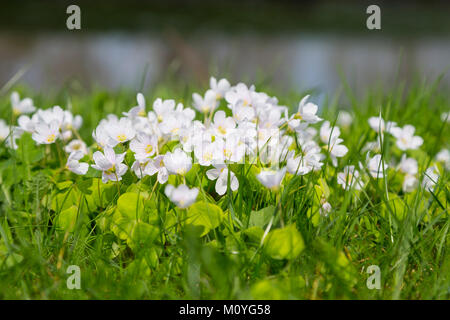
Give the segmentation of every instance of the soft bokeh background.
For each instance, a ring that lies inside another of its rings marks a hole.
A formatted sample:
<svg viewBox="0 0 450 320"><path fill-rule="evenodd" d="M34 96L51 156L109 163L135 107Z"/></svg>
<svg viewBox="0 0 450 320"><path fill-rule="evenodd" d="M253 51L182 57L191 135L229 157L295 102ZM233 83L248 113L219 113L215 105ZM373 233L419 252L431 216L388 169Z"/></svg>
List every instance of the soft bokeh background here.
<svg viewBox="0 0 450 320"><path fill-rule="evenodd" d="M37 90L59 89L75 83L83 88L101 87L113 90L124 87L135 90L147 90L168 78L204 85L210 75L229 78L233 82L240 81L266 83L279 90L294 89L315 89L319 95L333 93L342 86L344 78L356 92L362 92L370 86L387 87L400 82L407 84L416 79L433 79L443 74L442 84L448 87L450 80L447 70L450 64L450 1L375 1L381 7L382 31L369 31L366 27L366 7L374 1L251 1L247 0L209 1L132 1L2 1L0 5L0 88L17 81ZM66 27L66 8L71 2L81 6L82 30L69 32Z"/></svg>

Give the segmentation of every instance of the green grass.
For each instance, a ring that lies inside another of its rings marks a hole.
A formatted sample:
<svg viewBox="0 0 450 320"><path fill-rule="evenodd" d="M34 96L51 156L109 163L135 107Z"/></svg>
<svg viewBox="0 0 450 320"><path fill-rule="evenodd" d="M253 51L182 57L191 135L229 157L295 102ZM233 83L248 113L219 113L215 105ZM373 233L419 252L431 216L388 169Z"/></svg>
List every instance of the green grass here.
<svg viewBox="0 0 450 320"><path fill-rule="evenodd" d="M127 191L145 197L144 207L135 209L142 221L150 222L161 231L157 239L132 242L118 238L118 232L110 224L119 197L116 184L98 187L96 179L78 177L62 169L55 145L47 151L22 138L17 152L0 145L0 299L244 299L249 298L278 299L450 299L449 218L448 211L449 195L448 172L441 169L442 175L433 195L421 188L409 195L401 193L401 181L394 169L388 172L387 181L371 180L362 192L346 192L336 183L336 176L343 166L365 160L365 154L361 150L365 143L375 139L375 134L368 125L367 118L378 114L401 125L412 124L425 142L419 151L407 152L419 161L420 173L432 163L435 155L441 148L448 147L449 128L440 118L441 113L449 110L449 94L436 83L369 91L363 96L356 96L345 85L340 95L327 99L322 106L321 117L334 121L338 109L345 107L355 116L352 127L342 129L342 136L349 151L335 170L328 162L322 170L310 175L287 178L279 195L268 192L256 180L249 165L236 172L240 182L239 191L219 197L214 192L214 182L205 181L203 168L189 178L193 185L201 184L200 199L221 207L224 217L219 226L200 238L194 228L185 227L180 220L171 223L171 217L184 215L164 196L164 188L158 184L152 194L155 177L148 177L139 182L133 175L126 176L119 187L122 195ZM32 97L38 107L47 108L57 104L66 107L70 98L73 113L83 115L84 123L80 133L88 145L92 145L91 131L107 113L121 114L135 104L135 92L123 91L113 93L98 89L87 92L72 85L59 92L36 93L22 87L18 90ZM261 247L249 230L251 224L267 226L267 221L254 221L256 211L268 207L271 215L276 207L273 229L281 228L281 211L286 225L294 225L303 238L305 248L291 259L273 259L269 251ZM155 97L174 98L189 105L192 91L203 92L204 88L193 88L177 83L165 83L144 94L150 103ZM331 190L327 200L334 208L327 218L317 214L317 194L321 178ZM81 290L69 290L66 285L68 265L78 265L81 270ZM379 265L381 272L381 290L368 290L366 268L371 265ZM64 204L70 201L74 203L76 224L71 228L65 228L61 221L68 213ZM402 155L387 138L382 153L388 162ZM302 94L295 92L278 97L281 103L295 108ZM0 96L0 118L11 119L9 96ZM262 84L256 84L258 90L276 94ZM103 192L102 196L95 198L95 192ZM137 207L128 200L127 205ZM73 181L71 185L60 182Z"/></svg>

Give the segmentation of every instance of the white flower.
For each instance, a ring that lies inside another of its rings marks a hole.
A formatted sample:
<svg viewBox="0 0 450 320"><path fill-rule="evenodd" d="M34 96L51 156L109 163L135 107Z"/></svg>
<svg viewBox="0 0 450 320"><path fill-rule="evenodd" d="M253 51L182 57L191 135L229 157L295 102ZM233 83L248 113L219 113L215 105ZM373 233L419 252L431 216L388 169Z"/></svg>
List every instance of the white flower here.
<svg viewBox="0 0 450 320"><path fill-rule="evenodd" d="M208 113L215 109L217 105L217 93L212 90L207 90L205 94L204 98L200 95L198 93L194 93L192 96L193 100L193 106L199 111L203 113Z"/></svg>
<svg viewBox="0 0 450 320"><path fill-rule="evenodd" d="M320 133L319 134L321 139L323 143L327 144L336 139L340 136L340 131L339 127L330 127L330 123L329 121L325 121L322 125L320 129Z"/></svg>
<svg viewBox="0 0 450 320"><path fill-rule="evenodd" d="M214 141L217 142L218 150L220 150L221 155L220 158L215 161L217 163L224 163L225 160L230 162L237 163L241 162L245 156L246 150L246 144L241 140L241 136L236 131L232 134L228 134L227 139L218 139Z"/></svg>
<svg viewBox="0 0 450 320"><path fill-rule="evenodd" d="M418 136L414 136L415 129L414 126L410 125L406 125L402 128L396 127L391 129L391 134L397 139L396 144L399 149L404 151L405 150L412 149L412 150L416 149L422 145L423 144L423 140L422 138Z"/></svg>
<svg viewBox="0 0 450 320"><path fill-rule="evenodd" d="M215 135L225 138L231 130L235 129L236 125L234 119L230 117L226 117L226 115L224 111L220 110L215 113L214 118L214 122L212 125L213 131Z"/></svg>
<svg viewBox="0 0 450 320"><path fill-rule="evenodd" d="M215 93L216 97L216 99L219 99L223 98L230 88L230 84L227 79L223 78L218 81L214 77L210 77L210 86L211 90Z"/></svg>
<svg viewBox="0 0 450 320"><path fill-rule="evenodd" d="M256 113L254 108L249 105L237 104L236 105L232 105L231 108L233 114L233 118L238 122L245 121L252 121L255 119Z"/></svg>
<svg viewBox="0 0 450 320"><path fill-rule="evenodd" d="M169 173L173 174L177 174L183 176L191 169L192 165L192 161L191 157L186 154L182 149L178 148L173 152L167 152L164 156L163 162Z"/></svg>
<svg viewBox="0 0 450 320"><path fill-rule="evenodd" d="M402 188L403 192L408 193L414 191L417 187L418 183L418 179L413 175L408 174L406 175L405 176L402 184Z"/></svg>
<svg viewBox="0 0 450 320"><path fill-rule="evenodd" d="M63 118L61 122L60 123L60 127L62 134L61 134L63 139L65 140L69 140L72 136L72 131L73 129L78 130L81 126L83 122L82 116L78 115L74 116L73 115L70 111L64 110L63 113Z"/></svg>
<svg viewBox="0 0 450 320"><path fill-rule="evenodd" d="M116 141L111 138L106 128L107 124L103 124L101 122L93 132L92 135L93 138L96 142L99 147L103 149L107 146L112 147L116 145L117 145Z"/></svg>
<svg viewBox="0 0 450 320"><path fill-rule="evenodd" d="M321 206L319 209L320 216L321 215L326 217L328 215L330 211L331 213L332 207L330 203L325 201Z"/></svg>
<svg viewBox="0 0 450 320"><path fill-rule="evenodd" d="M297 157L290 157L287 162L287 169L290 174L304 175L314 170L317 170L324 164L320 162L320 149L314 141L308 141L302 148L302 153Z"/></svg>
<svg viewBox="0 0 450 320"><path fill-rule="evenodd" d="M296 132L297 138L299 144L302 145L314 139L318 132L318 130L312 127L306 127Z"/></svg>
<svg viewBox="0 0 450 320"><path fill-rule="evenodd" d="M112 146L114 146L120 143L123 143L133 139L136 133L134 129L133 128L132 121L128 118L121 118L117 123L111 124L105 127L106 131L114 142Z"/></svg>
<svg viewBox="0 0 450 320"><path fill-rule="evenodd" d="M179 137L180 141L183 146L183 150L189 153L193 151L195 147L204 143L211 142L211 134L205 130L205 127L201 121L195 120L192 125L187 128L183 128L180 132Z"/></svg>
<svg viewBox="0 0 450 320"><path fill-rule="evenodd" d="M381 116L375 117L370 117L368 120L369 124L372 129L378 133L383 133L384 131L391 132L392 129L396 127L396 123L388 121L386 124L384 120Z"/></svg>
<svg viewBox="0 0 450 320"><path fill-rule="evenodd" d="M348 127L352 124L353 120L353 119L352 115L348 112L344 110L340 110L338 115L337 122L337 124L343 127Z"/></svg>
<svg viewBox="0 0 450 320"><path fill-rule="evenodd" d="M176 104L174 100L170 99L166 100L162 100L161 98L158 98L154 101L153 106L154 114L156 114L156 118L158 122L162 122L166 116L171 115L175 110L175 108ZM152 112L148 115L150 116Z"/></svg>
<svg viewBox="0 0 450 320"><path fill-rule="evenodd" d="M267 129L265 130L274 129L279 129L279 126L286 120L281 117L282 114L280 109L274 108L271 108L260 111L258 114L258 127L261 129Z"/></svg>
<svg viewBox="0 0 450 320"><path fill-rule="evenodd" d="M377 178L382 178L384 177L384 173L388 166L381 158L381 154L378 154L369 160L368 164L368 168L370 173L372 177Z"/></svg>
<svg viewBox="0 0 450 320"><path fill-rule="evenodd" d="M88 163L80 162L79 161L80 159L84 157L85 154L81 151L73 151L69 156L66 165L67 169L68 169L72 172L78 175L85 175L87 172L89 167Z"/></svg>
<svg viewBox="0 0 450 320"><path fill-rule="evenodd" d="M277 171L268 169L264 169L256 176L259 181L266 187L274 190L278 189L284 177L286 172L286 168L282 168L282 169Z"/></svg>
<svg viewBox="0 0 450 320"><path fill-rule="evenodd" d="M418 165L417 160L416 160L413 158L407 158L405 154L403 154L400 162L398 166L398 169L402 172L406 174L412 175L416 175L418 172Z"/></svg>
<svg viewBox="0 0 450 320"><path fill-rule="evenodd" d="M370 141L366 143L362 149L362 152L372 151L376 153L381 152L380 138L379 140L378 138L374 141Z"/></svg>
<svg viewBox="0 0 450 320"><path fill-rule="evenodd" d="M328 149L330 157L332 161L333 166L337 167L337 158L343 157L347 154L348 150L348 149L345 145L341 144L343 140L344 139L336 138L331 141L329 145L325 146Z"/></svg>
<svg viewBox="0 0 450 320"><path fill-rule="evenodd" d="M447 149L442 149L436 156L436 161L444 163L446 170L450 170L450 151Z"/></svg>
<svg viewBox="0 0 450 320"><path fill-rule="evenodd" d="M44 110L38 109L36 113L32 116L32 120L35 121L36 124L40 123L44 123L49 124L53 122L56 122L60 130L65 122L66 112L59 106L54 106L54 107Z"/></svg>
<svg viewBox="0 0 450 320"><path fill-rule="evenodd" d="M174 203L180 208L187 208L195 202L199 192L198 188L193 188L191 189L187 186L183 184L175 188L174 186L169 184L165 189L165 195Z"/></svg>
<svg viewBox="0 0 450 320"><path fill-rule="evenodd" d="M152 172L154 175L154 172L150 170L149 171L151 161L153 161L150 159L145 159L141 160L135 160L131 167L131 170L135 173L137 177L141 179L145 176L148 175L153 175L149 173Z"/></svg>
<svg viewBox="0 0 450 320"><path fill-rule="evenodd" d="M294 138L286 135L282 136L276 135L275 137L267 141L262 147L260 144L259 153L260 162L264 164L269 164L272 166L276 165L290 158L293 153L289 151L289 147L294 143ZM310 154L314 153L308 150ZM321 150L317 148L318 152Z"/></svg>
<svg viewBox="0 0 450 320"><path fill-rule="evenodd" d="M443 112L441 115L441 120L444 122L450 122L450 112Z"/></svg>
<svg viewBox="0 0 450 320"><path fill-rule="evenodd" d="M351 165L352 166L345 166L343 172L338 173L337 178L337 182L346 190L353 188L357 190L361 190L362 186L362 184L358 170L355 169L355 166Z"/></svg>
<svg viewBox="0 0 450 320"><path fill-rule="evenodd" d="M317 116L316 114L318 110L318 106L315 104L307 101L310 95L306 95L300 102L298 107L298 111L294 116L294 118L305 121L306 122L311 124L316 123L322 120L322 119Z"/></svg>
<svg viewBox="0 0 450 320"><path fill-rule="evenodd" d="M136 98L137 100L138 105L133 107L128 111L130 112L124 112L123 114L128 117L132 118L139 117L145 117L147 116L145 108L146 108L145 99L144 95L142 93L138 93Z"/></svg>
<svg viewBox="0 0 450 320"><path fill-rule="evenodd" d="M221 148L222 146L218 140L214 142L204 142L200 143L194 147L194 155L198 162L202 166L209 166L212 164L223 163L223 156Z"/></svg>
<svg viewBox="0 0 450 320"><path fill-rule="evenodd" d="M9 137L10 133L10 128L3 119L0 119L0 142L4 141L5 139Z"/></svg>
<svg viewBox="0 0 450 320"><path fill-rule="evenodd" d="M249 89L244 83L240 83L235 86L231 88L230 89L225 95L226 102L227 101L230 105L230 109L233 106L238 104L245 107L247 106L251 106L252 104L252 93L254 93L254 88L252 85Z"/></svg>
<svg viewBox="0 0 450 320"><path fill-rule="evenodd" d="M11 102L13 113L16 115L18 115L26 113L30 113L34 112L36 108L33 104L33 100L29 98L25 98L22 100L20 100L20 96L17 92L13 92L11 95Z"/></svg>
<svg viewBox="0 0 450 320"><path fill-rule="evenodd" d="M438 171L436 167L434 165L433 167L427 168L424 174L422 185L427 191L432 191L434 188L438 181L440 176Z"/></svg>
<svg viewBox="0 0 450 320"><path fill-rule="evenodd" d="M179 134L182 133L182 128L186 127L186 119L182 114L172 113L174 114L167 115L165 116L163 121L161 122L159 126L162 133L168 136L173 140L179 139Z"/></svg>
<svg viewBox="0 0 450 320"><path fill-rule="evenodd" d="M230 187L232 191L236 191L238 189L239 185L238 179L232 171L229 171L226 165L216 165L214 169L211 169L205 172L209 180L217 180L215 187L216 192L220 195L224 195L227 190L228 178L228 174L230 174Z"/></svg>
<svg viewBox="0 0 450 320"><path fill-rule="evenodd" d="M156 136L150 136L142 133L138 133L136 137L130 143L130 148L135 154L135 158L140 161L141 161L154 155L158 147L158 140Z"/></svg>
<svg viewBox="0 0 450 320"><path fill-rule="evenodd" d="M169 173L164 163L164 155L158 155L150 162L149 163L146 168L146 173L151 176L157 173L157 179L160 184L163 184L167 182L169 175Z"/></svg>
<svg viewBox="0 0 450 320"><path fill-rule="evenodd" d="M33 140L34 140L39 144L53 144L60 135L59 128L57 121L53 121L49 124L47 124L43 122L38 123L35 127L35 131L32 135Z"/></svg>
<svg viewBox="0 0 450 320"><path fill-rule="evenodd" d="M122 176L127 172L128 166L122 163L125 157L125 153L119 154L115 154L114 150L111 147L107 146L104 149L104 153L97 151L93 154L93 159L95 163L92 167L97 170L102 171L102 181L105 183L109 181L118 181L122 180Z"/></svg>
<svg viewBox="0 0 450 320"><path fill-rule="evenodd" d="M0 119L0 145L4 140L6 146L15 150L19 147L18 146L16 142L17 139L20 138L24 131L20 128L15 126L9 127L4 120Z"/></svg>
<svg viewBox="0 0 450 320"><path fill-rule="evenodd" d="M88 153L86 143L83 141L78 139L74 139L76 140L73 140L68 144L64 147L65 152L69 153L70 154L73 152L77 151L81 151L85 156Z"/></svg>
<svg viewBox="0 0 450 320"><path fill-rule="evenodd" d="M20 128L24 131L32 133L33 131L34 133L35 125L36 125L38 121L38 117L36 113L31 119L30 117L25 115L21 115L18 119L18 124Z"/></svg>

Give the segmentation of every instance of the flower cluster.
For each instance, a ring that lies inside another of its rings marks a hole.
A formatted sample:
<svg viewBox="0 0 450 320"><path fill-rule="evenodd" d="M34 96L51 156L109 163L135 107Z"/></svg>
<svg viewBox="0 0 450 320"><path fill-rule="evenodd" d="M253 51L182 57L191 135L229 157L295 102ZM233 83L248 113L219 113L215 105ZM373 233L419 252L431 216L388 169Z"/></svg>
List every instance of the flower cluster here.
<svg viewBox="0 0 450 320"><path fill-rule="evenodd" d="M233 86L225 79L210 78L210 88L202 95L195 92L192 96L192 106L186 106L174 100L155 99L150 109L143 94L137 93L137 105L119 116L111 114L104 118L91 133L96 145L88 147L78 133L83 119L58 106L45 110L37 109L30 98L21 100L17 93L12 93L11 100L13 112L18 124L9 126L0 119L0 140L4 140L8 147L17 148L16 140L25 132L29 132L36 144L52 144L60 140L64 150L68 155L66 168L79 176L86 174L90 167L101 172L103 183L120 181L129 169L140 179L155 175L159 184L167 184L170 175L177 176L184 183L176 187L170 184L165 187L165 195L179 207L185 208L194 202L199 192L195 185L191 190L186 184L186 176L195 164L206 168L204 172L208 179L215 181L215 190L218 195L225 195L229 187L232 192L239 190L239 180L232 168L237 164L254 164L260 172L255 176L261 184L274 191L279 189L286 175L306 175L319 170L328 162L335 167L339 167L339 162L349 151L342 140L340 127L323 120L318 114L319 108L305 96L299 103L294 114L289 114L289 108L280 104L278 99L243 83ZM411 124L400 127L394 122L386 122L380 116L369 118L369 126L377 133L377 139L367 144L362 150L367 153L366 163L348 164L337 175L337 183L347 190L361 190L370 178L376 179L385 178L388 166L404 174L403 191L408 193L418 187L418 162L404 153L398 164L386 164L381 151L386 132L395 139L395 146L403 152L419 148L423 143L423 139L415 134L415 129ZM439 177L436 167L426 169L422 184L428 189L432 189ZM353 120L350 113L341 111L336 123L342 127L349 127ZM444 164L449 169L450 157L448 149L442 149L435 158ZM331 210L331 205L325 201L320 211L325 214ZM133 162L129 167L124 160L128 152L133 155ZM92 155L93 164L81 161Z"/></svg>

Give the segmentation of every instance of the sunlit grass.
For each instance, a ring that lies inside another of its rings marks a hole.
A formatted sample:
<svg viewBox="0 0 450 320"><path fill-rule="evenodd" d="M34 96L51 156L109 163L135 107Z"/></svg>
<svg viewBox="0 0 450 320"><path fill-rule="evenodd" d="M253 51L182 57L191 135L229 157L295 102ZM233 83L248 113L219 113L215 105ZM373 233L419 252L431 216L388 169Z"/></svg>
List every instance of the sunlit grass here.
<svg viewBox="0 0 450 320"><path fill-rule="evenodd" d="M252 298L275 299L448 299L450 295L449 225L448 206L449 197L448 172L441 167L441 177L432 195L421 187L411 194L402 193L396 170L389 171L386 180L371 179L362 191L346 191L337 184L337 174L346 165L366 161L365 144L377 137L366 122L369 117L379 115L400 125L413 124L424 142L420 149L407 153L417 159L421 173L432 164L437 151L448 147L449 127L441 118L441 113L448 112L450 103L448 93L436 84L419 84L405 89L401 87L370 92L363 96L354 96L349 88L344 87L345 96L326 99L319 114L332 122L337 118L338 110L344 108L355 117L351 126L341 128L342 136L349 151L335 169L328 160L320 170L305 176L293 176L286 180L282 189L276 194L264 188L256 179L250 165L242 166L235 172L240 182L239 190L233 193L229 190L221 197L214 193L214 181L206 180L204 167L185 178L200 188L199 199L219 206L226 216L221 224L199 239L197 230L177 227L182 222L169 220L175 211L180 218L181 212L164 196L164 187L157 184L154 176L139 181L130 175L125 177L119 188L114 184L104 188L95 180L75 176L64 170L54 144L45 158L35 162L40 151L29 141L24 140L17 152L0 145L0 298L41 299L241 299ZM40 108L47 108L59 104L84 117L84 123L80 135L90 146L93 142L90 132L107 113L119 114L135 104L135 91L108 92L99 89L88 93L80 89L71 88L57 93L35 93L23 88ZM138 250L106 226L114 213L119 196L129 191L145 195L144 221L156 215L163 239ZM296 226L304 241L304 250L292 259L277 260L270 257L260 244L251 226L267 227L272 216L272 226L278 228L283 224ZM187 105L191 102L191 93L206 89L168 83L144 93L150 102L156 97L175 98ZM72 189L77 190L78 201L77 222L70 231L61 227L61 213ZM68 265L77 265L81 268L82 290L69 290L66 285ZM381 290L369 290L365 283L369 275L365 272L369 265L379 265L381 272ZM318 192L324 192L321 180L329 187L328 201L333 208L328 217L318 214L317 200ZM385 159L399 159L402 153L385 140L381 151ZM280 103L295 108L303 92L279 96ZM9 97L3 96L0 101L0 118L11 119ZM89 211L89 190L104 193L95 199L95 211ZM255 211L262 217L255 221ZM59 195L61 203L54 200Z"/></svg>

